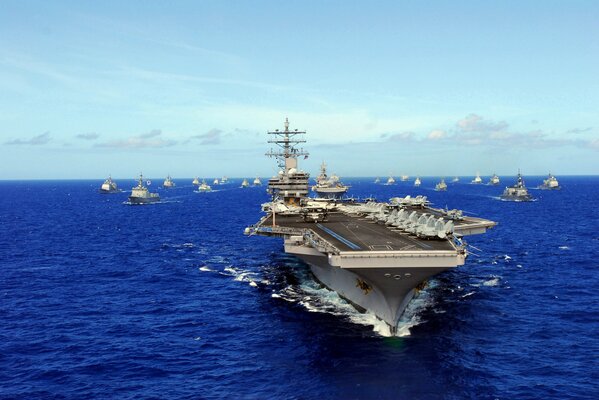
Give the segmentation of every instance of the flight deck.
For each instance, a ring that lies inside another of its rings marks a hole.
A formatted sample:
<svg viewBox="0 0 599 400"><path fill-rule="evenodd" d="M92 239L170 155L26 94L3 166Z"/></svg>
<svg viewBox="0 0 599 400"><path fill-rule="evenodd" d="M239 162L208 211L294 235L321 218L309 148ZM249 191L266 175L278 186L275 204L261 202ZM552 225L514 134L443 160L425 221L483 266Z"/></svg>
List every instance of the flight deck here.
<svg viewBox="0 0 599 400"><path fill-rule="evenodd" d="M349 215L339 212L331 212L325 222L305 222L300 215L275 215L275 227L292 228L300 232L307 229L313 231L341 251L408 251L455 250L449 241L423 240L398 231L363 217ZM273 227L271 214L259 225L263 227Z"/></svg>

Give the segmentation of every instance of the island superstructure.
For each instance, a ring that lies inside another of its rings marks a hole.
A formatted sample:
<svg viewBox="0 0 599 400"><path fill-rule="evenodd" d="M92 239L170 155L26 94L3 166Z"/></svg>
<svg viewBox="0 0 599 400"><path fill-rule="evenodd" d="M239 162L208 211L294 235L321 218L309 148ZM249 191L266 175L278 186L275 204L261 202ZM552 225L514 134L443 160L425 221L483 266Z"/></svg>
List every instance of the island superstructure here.
<svg viewBox="0 0 599 400"><path fill-rule="evenodd" d="M457 238L466 235L479 234L496 225L493 221L466 216L461 213L432 208L424 196L395 198L387 202L367 202L313 199L308 198L309 174L299 169L298 157L308 158L308 152L298 146L305 142L305 131L290 130L287 118L283 130L271 131L269 143L277 145L266 154L277 159L280 170L278 175L269 180L267 189L273 199L261 206L265 214L256 224L246 228L244 234L283 237L285 252L296 256L308 263L315 279L347 300L359 310L372 313L389 326L391 333L395 333L399 320L411 299L428 278L445 270L464 264L467 254L465 247Z"/></svg>

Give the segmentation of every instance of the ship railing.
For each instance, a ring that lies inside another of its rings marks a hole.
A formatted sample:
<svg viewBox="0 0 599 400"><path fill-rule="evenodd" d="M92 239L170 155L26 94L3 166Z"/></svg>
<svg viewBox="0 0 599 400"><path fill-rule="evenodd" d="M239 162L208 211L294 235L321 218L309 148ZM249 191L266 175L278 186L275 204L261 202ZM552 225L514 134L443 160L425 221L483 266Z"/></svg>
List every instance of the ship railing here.
<svg viewBox="0 0 599 400"><path fill-rule="evenodd" d="M319 250L319 251L337 255L341 252L337 247L333 245L329 242L313 231L309 229L305 229L303 234L304 240L308 242L311 246Z"/></svg>
<svg viewBox="0 0 599 400"><path fill-rule="evenodd" d="M281 236L301 236L304 240L304 242L323 252L335 254L339 254L341 251L322 237L310 229L304 228L293 228L277 226L265 226L261 224L267 219L264 218L256 224L246 228L245 234L249 236L256 234L261 234Z"/></svg>

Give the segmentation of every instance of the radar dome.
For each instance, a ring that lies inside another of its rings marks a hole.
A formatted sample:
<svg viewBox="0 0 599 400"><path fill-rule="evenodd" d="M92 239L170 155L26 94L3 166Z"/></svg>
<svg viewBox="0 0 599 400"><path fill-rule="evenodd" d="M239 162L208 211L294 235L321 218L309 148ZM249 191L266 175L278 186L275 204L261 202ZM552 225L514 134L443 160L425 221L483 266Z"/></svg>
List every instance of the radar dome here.
<svg viewBox="0 0 599 400"><path fill-rule="evenodd" d="M297 169L295 168L291 168L288 170L288 174L291 175L295 175L293 174L297 173Z"/></svg>

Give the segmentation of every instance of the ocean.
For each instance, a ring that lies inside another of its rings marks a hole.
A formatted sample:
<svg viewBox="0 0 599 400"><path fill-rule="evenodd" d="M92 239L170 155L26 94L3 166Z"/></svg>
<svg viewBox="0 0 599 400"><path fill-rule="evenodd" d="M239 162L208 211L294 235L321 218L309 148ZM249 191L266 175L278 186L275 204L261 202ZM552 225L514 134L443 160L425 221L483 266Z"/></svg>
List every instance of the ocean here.
<svg viewBox="0 0 599 400"><path fill-rule="evenodd" d="M359 313L338 296L313 282L307 265L283 252L282 239L244 236L242 230L260 219L260 204L269 200L264 187L239 188L240 178L209 193L194 193L190 179L175 179L176 188L167 190L149 186L163 197L159 204L136 206L124 205L134 180L116 180L124 193L105 195L97 193L102 181L0 181L0 399L599 399L599 177L558 177L563 191L530 190L538 200L527 204L499 201L504 186L516 178L503 176L500 187L467 184L471 177L452 184L446 193L432 191L438 178L423 178L422 188L413 188L411 181L389 186L375 185L372 179L344 179L354 197L374 196L383 201L395 196L424 194L438 207L457 208L500 223L485 235L466 237L472 252L465 265L434 277L413 301L400 325L400 337L384 337L373 317ZM539 184L543 177L524 177L529 189Z"/></svg>

